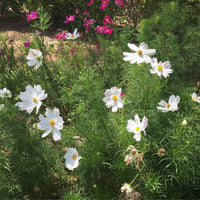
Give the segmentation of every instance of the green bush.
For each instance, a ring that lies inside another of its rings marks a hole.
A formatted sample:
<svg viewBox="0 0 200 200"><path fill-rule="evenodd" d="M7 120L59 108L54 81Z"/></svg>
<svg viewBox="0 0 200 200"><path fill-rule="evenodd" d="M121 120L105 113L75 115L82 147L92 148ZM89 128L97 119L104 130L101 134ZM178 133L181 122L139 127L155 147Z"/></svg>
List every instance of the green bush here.
<svg viewBox="0 0 200 200"><path fill-rule="evenodd" d="M137 37L140 42L147 41L150 47L158 49L157 58L164 60L170 60L172 65L175 70L176 77L178 77L184 80L189 80L198 81L200 75L200 71L198 67L199 60L200 46L199 37L200 31L199 27L190 19L195 17L192 15L190 8L185 8L185 7L174 2L162 4L160 12L155 13L151 18L142 20L140 25L138 29L139 33ZM198 19L200 15L196 15L196 19Z"/></svg>

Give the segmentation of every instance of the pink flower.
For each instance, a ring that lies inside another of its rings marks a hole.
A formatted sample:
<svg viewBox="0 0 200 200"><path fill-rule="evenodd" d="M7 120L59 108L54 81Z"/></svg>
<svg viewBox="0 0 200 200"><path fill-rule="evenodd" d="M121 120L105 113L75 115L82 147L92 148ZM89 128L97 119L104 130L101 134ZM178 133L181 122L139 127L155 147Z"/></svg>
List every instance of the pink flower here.
<svg viewBox="0 0 200 200"><path fill-rule="evenodd" d="M26 14L27 18L27 21L29 21L37 18L37 11L32 11L30 14Z"/></svg>
<svg viewBox="0 0 200 200"><path fill-rule="evenodd" d="M69 17L66 16L65 19L66 17L66 21L64 21L64 23L68 23L74 21L75 19L75 15L69 15Z"/></svg>
<svg viewBox="0 0 200 200"><path fill-rule="evenodd" d="M77 8L76 7L75 14L77 14L81 11L79 10L81 9Z"/></svg>
<svg viewBox="0 0 200 200"><path fill-rule="evenodd" d="M36 29L35 31L36 35L40 35L42 33Z"/></svg>
<svg viewBox="0 0 200 200"><path fill-rule="evenodd" d="M95 31L98 33L103 33L104 27L102 26L97 26L97 28L95 28Z"/></svg>
<svg viewBox="0 0 200 200"><path fill-rule="evenodd" d="M90 1L87 5L87 6L91 6L91 4L95 3L93 2L95 1L91 0Z"/></svg>
<svg viewBox="0 0 200 200"><path fill-rule="evenodd" d="M86 32L90 32L89 31L91 27L90 25L94 24L96 21L95 20L90 18L91 19L85 20L84 21L83 27L84 26L86 26Z"/></svg>
<svg viewBox="0 0 200 200"><path fill-rule="evenodd" d="M69 49L69 51L72 55L76 55L77 51L76 48L71 48L73 49Z"/></svg>
<svg viewBox="0 0 200 200"><path fill-rule="evenodd" d="M105 9L109 4L109 0L101 0L102 3L100 9Z"/></svg>
<svg viewBox="0 0 200 200"><path fill-rule="evenodd" d="M61 43L61 44L58 48L58 50L61 50L62 49L64 45Z"/></svg>
<svg viewBox="0 0 200 200"><path fill-rule="evenodd" d="M1 17L2 17L1 13L0 16Z"/></svg>
<svg viewBox="0 0 200 200"><path fill-rule="evenodd" d="M112 34L113 30L113 28L109 28L108 26L105 26L103 32L105 34Z"/></svg>
<svg viewBox="0 0 200 200"><path fill-rule="evenodd" d="M124 6L123 1L125 0L115 0L115 4L119 7L122 8L120 7Z"/></svg>
<svg viewBox="0 0 200 200"><path fill-rule="evenodd" d="M25 48L26 47L29 47L30 45L30 41L28 40L27 39L24 43Z"/></svg>
<svg viewBox="0 0 200 200"><path fill-rule="evenodd" d="M98 33L111 34L112 34L113 30L113 28L109 28L108 26L97 26L97 28L95 28L95 31Z"/></svg>
<svg viewBox="0 0 200 200"><path fill-rule="evenodd" d="M103 24L105 25L107 23L112 23L113 21L114 20L109 17L111 16L105 16L104 19Z"/></svg>
<svg viewBox="0 0 200 200"><path fill-rule="evenodd" d="M88 17L91 15L86 11L88 10L84 10L83 13L85 15Z"/></svg>
<svg viewBox="0 0 200 200"><path fill-rule="evenodd" d="M100 44L98 43L97 43L96 47L98 50L99 55L101 52Z"/></svg>
<svg viewBox="0 0 200 200"><path fill-rule="evenodd" d="M122 99L124 97L124 93L122 93L120 95Z"/></svg>
<svg viewBox="0 0 200 200"><path fill-rule="evenodd" d="M63 40L65 39L66 33L64 32L60 32L59 34L54 36L54 38L55 38Z"/></svg>

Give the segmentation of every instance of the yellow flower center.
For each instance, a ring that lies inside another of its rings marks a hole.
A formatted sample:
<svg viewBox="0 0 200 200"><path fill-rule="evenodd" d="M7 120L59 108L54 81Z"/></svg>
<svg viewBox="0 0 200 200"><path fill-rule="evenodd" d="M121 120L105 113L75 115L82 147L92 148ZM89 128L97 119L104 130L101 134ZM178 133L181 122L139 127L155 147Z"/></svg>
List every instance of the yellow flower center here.
<svg viewBox="0 0 200 200"><path fill-rule="evenodd" d="M115 95L111 98L115 101L117 100L117 96Z"/></svg>
<svg viewBox="0 0 200 200"><path fill-rule="evenodd" d="M73 160L76 160L77 156L74 154L72 157Z"/></svg>
<svg viewBox="0 0 200 200"><path fill-rule="evenodd" d="M195 97L191 99L193 99L193 101L195 101L197 100L197 97Z"/></svg>
<svg viewBox="0 0 200 200"><path fill-rule="evenodd" d="M37 98L33 98L33 101L36 102L37 102Z"/></svg>
<svg viewBox="0 0 200 200"><path fill-rule="evenodd" d="M168 108L172 105L169 104L167 104L167 108Z"/></svg>
<svg viewBox="0 0 200 200"><path fill-rule="evenodd" d="M139 131L141 129L138 127L136 127L136 131Z"/></svg>
<svg viewBox="0 0 200 200"><path fill-rule="evenodd" d="M140 50L139 49L137 53L139 54L137 55L142 55L143 52Z"/></svg>
<svg viewBox="0 0 200 200"><path fill-rule="evenodd" d="M52 125L56 124L55 123L55 121L54 120L50 120L49 124L50 123Z"/></svg>
<svg viewBox="0 0 200 200"><path fill-rule="evenodd" d="M71 38L74 38L74 35L71 35Z"/></svg>
<svg viewBox="0 0 200 200"><path fill-rule="evenodd" d="M163 68L161 65L158 65L158 69L160 72Z"/></svg>

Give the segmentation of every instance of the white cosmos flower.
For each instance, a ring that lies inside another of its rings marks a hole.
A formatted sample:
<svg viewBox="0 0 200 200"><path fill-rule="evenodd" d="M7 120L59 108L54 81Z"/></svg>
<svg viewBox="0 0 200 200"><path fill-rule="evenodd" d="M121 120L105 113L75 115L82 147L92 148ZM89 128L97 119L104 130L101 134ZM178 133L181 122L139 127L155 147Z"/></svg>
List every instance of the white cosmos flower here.
<svg viewBox="0 0 200 200"><path fill-rule="evenodd" d="M54 109L53 111L47 108L46 107L45 118L44 116L40 114L39 119L40 121L41 122L37 123L37 128L41 130L46 130L42 137L46 137L52 130L53 139L56 141L60 140L61 138L61 134L59 130L63 129L63 123L64 123L63 119L60 115L60 113L59 109L55 108Z"/></svg>
<svg viewBox="0 0 200 200"><path fill-rule="evenodd" d="M178 103L180 102L180 98L179 96L175 97L176 96L172 95L169 97L169 99L168 103L162 100L158 103L160 105L156 107L158 108L156 109L163 111L161 112L165 112L172 111L173 112L178 110Z"/></svg>
<svg viewBox="0 0 200 200"><path fill-rule="evenodd" d="M47 98L47 94L45 94L45 90L42 90L41 86L39 85L34 85L34 87L33 87L29 85L27 86L26 87L26 91L24 92L20 92L19 98L23 101L22 102L18 102L14 105L17 106L22 110L25 110L30 114L36 106L36 112L37 114L40 107L42 104L42 100L46 99Z"/></svg>
<svg viewBox="0 0 200 200"><path fill-rule="evenodd" d="M155 74L156 72L161 79L161 75L163 75L166 79L169 75L169 74L173 73L173 70L169 68L171 68L170 62L168 61L167 61L163 63L160 61L158 64L157 58L153 58L152 60L151 58L151 64L150 62L152 69L150 69L150 73Z"/></svg>
<svg viewBox="0 0 200 200"><path fill-rule="evenodd" d="M135 133L134 138L135 139L137 140L135 141L139 141L141 140L141 136L140 134L142 130L144 133L144 135L146 135L146 131L145 130L148 124L148 120L147 117L144 116L142 122L140 122L140 119L138 115L135 115L134 118L134 120L130 119L128 120L127 129L130 133L131 132Z"/></svg>
<svg viewBox="0 0 200 200"><path fill-rule="evenodd" d="M121 93L122 91L120 87L119 89L116 87L112 87L111 89L107 89L105 93L105 98L104 96L103 101L107 104L105 105L109 108L112 107L112 112L117 112L118 108L123 108L124 104L123 100L121 98Z"/></svg>
<svg viewBox="0 0 200 200"><path fill-rule="evenodd" d="M37 70L40 66L41 64L42 66L42 58L43 60L42 52L39 50L33 49L29 49L29 53L30 52L34 53L26 56L27 60L29 60L27 64L29 65L27 66L32 66L30 67L34 66L34 69Z"/></svg>
<svg viewBox="0 0 200 200"><path fill-rule="evenodd" d="M4 90L0 90L0 97L2 98L7 97L11 98L12 95L10 90L9 90L5 88L2 89Z"/></svg>
<svg viewBox="0 0 200 200"><path fill-rule="evenodd" d="M78 156L78 153L76 149L72 148L68 148L64 156L65 160L66 158L65 164L67 169L68 168L69 170L73 170L73 169L78 167L79 163L79 161L81 158L81 156Z"/></svg>
<svg viewBox="0 0 200 200"><path fill-rule="evenodd" d="M196 92L195 92L190 95L193 101L198 102L196 103L200 103L200 96L197 96Z"/></svg>
<svg viewBox="0 0 200 200"><path fill-rule="evenodd" d="M80 36L78 32L77 34L77 28L75 28L74 32L72 34L68 32L66 36L65 37L66 39L70 39L74 40L78 38Z"/></svg>
<svg viewBox="0 0 200 200"><path fill-rule="evenodd" d="M140 44L138 48L135 44L132 44L128 43L128 47L132 50L136 52L134 53L123 52L123 55L126 56L122 59L125 61L130 61L131 64L135 63L139 64L144 62L146 63L150 63L151 59L150 56L154 55L156 52L156 50L154 49L148 49L148 45L143 42L143 43Z"/></svg>

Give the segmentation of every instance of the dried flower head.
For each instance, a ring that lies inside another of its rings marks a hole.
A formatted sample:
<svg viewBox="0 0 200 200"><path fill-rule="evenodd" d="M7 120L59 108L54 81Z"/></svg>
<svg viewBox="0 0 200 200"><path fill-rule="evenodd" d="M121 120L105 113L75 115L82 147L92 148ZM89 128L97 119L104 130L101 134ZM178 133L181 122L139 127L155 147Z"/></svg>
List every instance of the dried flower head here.
<svg viewBox="0 0 200 200"><path fill-rule="evenodd" d="M126 151L130 151L131 152L127 155L126 156L124 160L124 162L127 164L125 165L131 164L129 165L133 166L133 162L136 162L138 152L134 146L130 145L127 149Z"/></svg>
<svg viewBox="0 0 200 200"><path fill-rule="evenodd" d="M141 170L140 169L140 163L141 161L144 165L144 159L143 161L144 154L142 153L140 154L138 154L137 157L137 166L136 164L137 169Z"/></svg>
<svg viewBox="0 0 200 200"><path fill-rule="evenodd" d="M158 150L158 155L159 157L163 157L165 154L165 150L166 149L162 148Z"/></svg>

